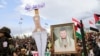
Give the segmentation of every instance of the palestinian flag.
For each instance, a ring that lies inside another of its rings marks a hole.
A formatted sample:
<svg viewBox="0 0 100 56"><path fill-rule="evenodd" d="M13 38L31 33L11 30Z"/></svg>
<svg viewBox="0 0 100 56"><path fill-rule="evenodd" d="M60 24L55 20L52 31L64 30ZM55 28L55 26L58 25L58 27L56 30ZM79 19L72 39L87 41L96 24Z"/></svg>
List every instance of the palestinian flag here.
<svg viewBox="0 0 100 56"><path fill-rule="evenodd" d="M80 30L80 26L79 28L80 24L80 23L77 19L73 18L72 17L72 21L75 25L75 29L76 37L80 39L82 39L81 33Z"/></svg>
<svg viewBox="0 0 100 56"><path fill-rule="evenodd" d="M96 24L92 22L94 21L89 20L90 30L94 31L99 32L99 31L95 25Z"/></svg>
<svg viewBox="0 0 100 56"><path fill-rule="evenodd" d="M89 23L90 27L97 28L95 25L95 23L91 20L89 20Z"/></svg>
<svg viewBox="0 0 100 56"><path fill-rule="evenodd" d="M94 19L96 24L100 24L100 15L98 14L94 14Z"/></svg>

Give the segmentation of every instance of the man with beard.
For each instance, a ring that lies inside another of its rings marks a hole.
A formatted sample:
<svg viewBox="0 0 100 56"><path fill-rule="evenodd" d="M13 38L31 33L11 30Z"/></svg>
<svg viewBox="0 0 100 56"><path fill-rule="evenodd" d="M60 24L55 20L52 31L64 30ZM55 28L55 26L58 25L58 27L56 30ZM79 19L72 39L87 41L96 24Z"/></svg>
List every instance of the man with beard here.
<svg viewBox="0 0 100 56"><path fill-rule="evenodd" d="M75 44L74 39L73 39L67 34L67 30L63 27L61 27L59 33L60 35L58 39L56 41L55 39L55 44L54 49L55 47L55 52L60 52L71 51L75 51Z"/></svg>
<svg viewBox="0 0 100 56"><path fill-rule="evenodd" d="M9 56L10 51L9 48L9 43L10 45L9 41L10 43L9 39L11 38L10 33L11 32L9 28L5 27L4 27L0 29L0 56Z"/></svg>

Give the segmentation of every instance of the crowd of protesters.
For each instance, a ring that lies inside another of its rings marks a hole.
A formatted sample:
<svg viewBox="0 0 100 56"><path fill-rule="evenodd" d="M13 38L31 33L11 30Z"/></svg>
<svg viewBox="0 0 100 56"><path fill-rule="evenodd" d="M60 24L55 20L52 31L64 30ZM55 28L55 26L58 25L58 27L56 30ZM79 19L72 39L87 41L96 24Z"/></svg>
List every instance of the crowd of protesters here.
<svg viewBox="0 0 100 56"><path fill-rule="evenodd" d="M0 29L0 56L33 56L32 51L37 51L37 49L35 41L31 36L25 36L24 34L24 38L18 36L14 37L11 37L10 32L11 34L11 30L9 28L5 27L4 27ZM48 50L51 48L49 47L45 48ZM46 42L49 43L50 43L50 41Z"/></svg>
<svg viewBox="0 0 100 56"><path fill-rule="evenodd" d="M6 27L2 27L0 30L0 56L33 56L32 51L37 51L37 49L36 44L34 39L30 36L26 37L28 36L24 36L24 38L16 37L11 37L10 33L11 33L10 29ZM86 43L86 47L88 55L89 56L100 56L100 33L97 33L94 32L90 33L86 33L85 39ZM77 37L77 44L76 42L77 47L77 51L80 55L78 56L84 56L82 43L82 39L78 39ZM48 39L46 51L48 51L52 52L53 51L52 48L52 41L50 37L48 37ZM68 56L65 54L63 54L63 56ZM61 55L57 55L55 56L59 56Z"/></svg>
<svg viewBox="0 0 100 56"><path fill-rule="evenodd" d="M22 55L26 56L30 56L34 55L30 52L35 51L37 51L37 49L34 39L30 36L31 37L27 37L23 39L17 38L13 38L13 40L15 44L13 48L11 49L14 50L13 53L13 55L22 56Z"/></svg>
<svg viewBox="0 0 100 56"><path fill-rule="evenodd" d="M88 50L89 56L100 56L100 33L90 33L88 36L87 42L88 48Z"/></svg>
<svg viewBox="0 0 100 56"><path fill-rule="evenodd" d="M90 56L100 56L100 33L94 32L88 32L90 33L86 33L85 39L86 45L87 55ZM78 46L77 50L80 54L81 53L82 56L84 56L82 43L82 39L78 39L77 42L77 48Z"/></svg>
<svg viewBox="0 0 100 56"><path fill-rule="evenodd" d="M9 28L5 27L4 27L0 29L0 56L29 56L27 55L31 56L31 54L32 56L31 51L37 51L37 49L34 39L30 36L31 37L27 37L23 39L16 37L18 38L12 38L10 34L11 32Z"/></svg>

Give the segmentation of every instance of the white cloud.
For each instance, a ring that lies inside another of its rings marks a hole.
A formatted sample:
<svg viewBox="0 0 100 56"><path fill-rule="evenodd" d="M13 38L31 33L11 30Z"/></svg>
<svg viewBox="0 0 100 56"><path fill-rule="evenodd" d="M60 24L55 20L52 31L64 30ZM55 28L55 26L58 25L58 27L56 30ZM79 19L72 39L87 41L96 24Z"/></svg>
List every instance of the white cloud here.
<svg viewBox="0 0 100 56"><path fill-rule="evenodd" d="M29 12L24 10L25 6L25 5L30 4L31 5L36 4L36 1L38 3L45 2L46 6L45 4L45 7L40 9L40 15L46 18L53 19L63 19L68 18L68 19L74 16L78 16L80 13L82 16L82 13L87 12L95 11L97 9L94 9L98 7L98 3L97 0L83 0L85 1L81 0L21 0L22 4L18 7L19 12L23 14L24 15L33 16L33 11L31 11Z"/></svg>
<svg viewBox="0 0 100 56"><path fill-rule="evenodd" d="M39 4L43 2L45 3L45 7L44 8L40 8L39 12L40 10L40 16L43 18L50 19L56 22L53 24L67 23L71 22L71 18L74 17L78 19L84 19L84 22L87 22L87 23L84 24L87 26L89 25L88 22L89 21L85 19L93 19L93 14L96 13L100 13L100 8L99 4L100 6L100 1L98 0L21 0L22 5L21 3L21 5L17 7L17 9L22 15L33 16L34 16L34 11L30 11L30 12L25 10L25 6L28 4L33 5L33 4L37 4L38 3ZM48 27L47 31L49 32L50 30Z"/></svg>
<svg viewBox="0 0 100 56"><path fill-rule="evenodd" d="M29 27L22 27L22 28L17 26L15 27L11 26L11 28L10 28L12 32L12 35L16 35L25 34L32 33L34 28L32 27L33 28Z"/></svg>

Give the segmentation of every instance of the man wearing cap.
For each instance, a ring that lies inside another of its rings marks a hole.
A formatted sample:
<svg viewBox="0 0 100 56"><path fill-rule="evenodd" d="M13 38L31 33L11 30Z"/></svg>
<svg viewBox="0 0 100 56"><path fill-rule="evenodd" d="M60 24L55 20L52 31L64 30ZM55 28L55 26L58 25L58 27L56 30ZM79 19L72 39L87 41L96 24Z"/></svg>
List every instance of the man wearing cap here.
<svg viewBox="0 0 100 56"><path fill-rule="evenodd" d="M10 45L9 41L9 38L11 38L10 33L10 29L6 27L4 27L0 29L0 56L8 56L10 51L9 48L9 43Z"/></svg>

